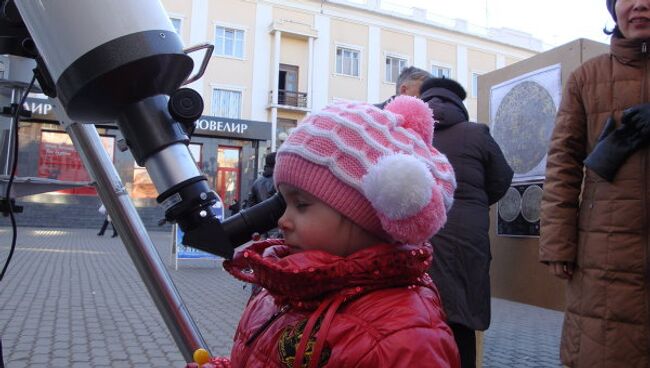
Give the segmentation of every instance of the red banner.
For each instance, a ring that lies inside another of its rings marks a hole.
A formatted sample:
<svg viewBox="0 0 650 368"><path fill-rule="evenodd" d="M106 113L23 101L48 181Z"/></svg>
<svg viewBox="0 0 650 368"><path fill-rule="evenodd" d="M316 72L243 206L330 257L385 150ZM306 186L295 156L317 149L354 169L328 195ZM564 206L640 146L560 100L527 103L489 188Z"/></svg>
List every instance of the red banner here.
<svg viewBox="0 0 650 368"><path fill-rule="evenodd" d="M46 178L64 181L79 182L87 182L91 180L89 174L85 169L83 163L70 138L66 133L42 131L39 155L38 176ZM60 193L86 195L96 195L96 191L92 186L57 191ZM101 137L102 143L112 159L114 138L112 137Z"/></svg>

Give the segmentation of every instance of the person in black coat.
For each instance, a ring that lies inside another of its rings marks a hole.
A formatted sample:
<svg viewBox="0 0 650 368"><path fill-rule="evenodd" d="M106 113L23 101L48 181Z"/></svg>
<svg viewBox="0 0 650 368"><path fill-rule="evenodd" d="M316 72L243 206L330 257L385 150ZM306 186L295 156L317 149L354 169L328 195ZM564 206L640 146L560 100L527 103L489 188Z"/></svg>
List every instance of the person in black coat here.
<svg viewBox="0 0 650 368"><path fill-rule="evenodd" d="M452 79L440 78L430 78L422 84L420 97L432 108L435 122L433 146L446 155L454 169L457 182L453 205L449 213L446 225L431 241L434 248L434 258L430 270L430 275L439 289L449 324L453 331L461 356L462 367L474 367L476 359L475 343L475 331L488 329L490 321L490 283L489 270L491 258L489 235L489 206L498 201L508 190L513 176L513 171L506 161L500 148L490 134L487 125L469 122L469 115L463 103L466 93L463 87Z"/></svg>
<svg viewBox="0 0 650 368"><path fill-rule="evenodd" d="M262 176L257 178L253 183L249 192L244 208L248 208L260 203L269 198L276 193L273 181L273 174L275 163L275 152L271 152L265 156L265 164Z"/></svg>
<svg viewBox="0 0 650 368"><path fill-rule="evenodd" d="M243 209L249 208L268 199L276 193L276 189L273 180L273 176L276 152L271 152L265 156L265 164L262 176L258 177L253 183L248 194L247 200L244 203ZM269 238L275 238L279 237L279 231L276 227L265 234Z"/></svg>

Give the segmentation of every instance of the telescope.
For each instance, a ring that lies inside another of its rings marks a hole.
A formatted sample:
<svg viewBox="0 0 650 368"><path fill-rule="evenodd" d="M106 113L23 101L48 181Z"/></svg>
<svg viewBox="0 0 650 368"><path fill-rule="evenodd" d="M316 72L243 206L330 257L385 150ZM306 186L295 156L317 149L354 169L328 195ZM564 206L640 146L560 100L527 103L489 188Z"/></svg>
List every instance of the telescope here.
<svg viewBox="0 0 650 368"><path fill-rule="evenodd" d="M57 116L71 137L131 257L186 360L191 361L193 350L207 347L185 307L150 240L112 164L101 148L93 123L114 122L122 133L126 147L130 150L137 164L146 168L158 193L157 201L164 210L166 220L177 224L184 233L183 244L230 259L235 248L249 241L254 232L262 233L276 227L285 205L279 194L220 223L213 207L219 198L192 159L188 146L195 122L203 113L203 101L199 93L184 86L200 78L206 67L213 45L201 45L185 49L159 0L4 0L0 5L0 53L36 60L35 76L43 93L56 101ZM197 73L191 77L195 62L189 54L201 50L207 50Z"/></svg>

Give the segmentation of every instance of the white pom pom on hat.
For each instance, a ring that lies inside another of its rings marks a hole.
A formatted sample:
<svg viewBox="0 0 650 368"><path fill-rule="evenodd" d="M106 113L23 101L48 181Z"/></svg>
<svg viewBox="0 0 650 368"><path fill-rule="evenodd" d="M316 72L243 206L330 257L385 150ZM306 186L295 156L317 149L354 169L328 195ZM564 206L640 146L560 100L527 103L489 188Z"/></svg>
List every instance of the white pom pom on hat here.
<svg viewBox="0 0 650 368"><path fill-rule="evenodd" d="M446 210L441 191L434 178L424 162L410 155L400 154L384 156L372 167L363 179L362 187L365 195L376 210L383 229L395 240L407 243L418 243L426 241L441 228L446 221Z"/></svg>
<svg viewBox="0 0 650 368"><path fill-rule="evenodd" d="M399 153L382 157L378 162L371 167L366 176L363 177L362 186L366 198L370 201L374 208L383 214L389 219L394 220L404 219L415 214L425 207L431 199L431 191L435 183L431 174L424 163L410 155Z"/></svg>

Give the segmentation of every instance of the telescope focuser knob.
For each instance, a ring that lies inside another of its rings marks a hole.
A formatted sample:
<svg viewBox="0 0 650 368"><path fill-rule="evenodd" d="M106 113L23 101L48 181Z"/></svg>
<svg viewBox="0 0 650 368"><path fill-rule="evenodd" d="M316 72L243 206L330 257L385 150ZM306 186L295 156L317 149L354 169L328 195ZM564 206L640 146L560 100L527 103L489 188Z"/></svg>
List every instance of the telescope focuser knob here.
<svg viewBox="0 0 650 368"><path fill-rule="evenodd" d="M203 112L204 106L202 98L200 94L194 90L189 88L181 88L171 93L168 105L168 110L173 118L184 126L189 133L193 132L194 128L194 122L199 119Z"/></svg>

